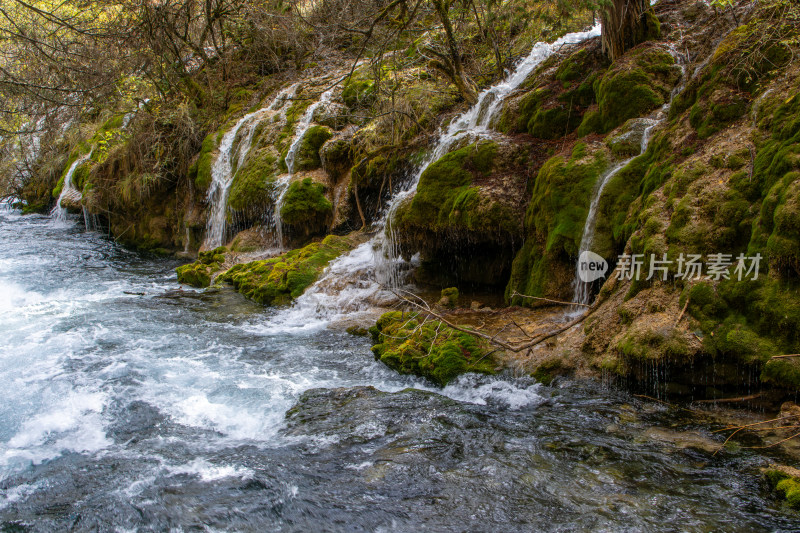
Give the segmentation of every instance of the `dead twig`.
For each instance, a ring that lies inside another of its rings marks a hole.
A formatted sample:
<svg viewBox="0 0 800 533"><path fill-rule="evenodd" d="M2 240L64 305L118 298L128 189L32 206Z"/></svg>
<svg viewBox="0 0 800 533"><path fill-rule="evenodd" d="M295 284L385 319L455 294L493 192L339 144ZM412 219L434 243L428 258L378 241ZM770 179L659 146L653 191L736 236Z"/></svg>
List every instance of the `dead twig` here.
<svg viewBox="0 0 800 533"><path fill-rule="evenodd" d="M512 292L512 297L518 296L523 298L546 302L559 305L572 306L577 306L589 308L591 307L590 305L581 303L573 302L568 302L539 297L530 296L521 294L516 291Z"/></svg>
<svg viewBox="0 0 800 533"><path fill-rule="evenodd" d="M769 359L778 359L793 358L800 357L800 354L789 354L787 355L783 355L773 356Z"/></svg>

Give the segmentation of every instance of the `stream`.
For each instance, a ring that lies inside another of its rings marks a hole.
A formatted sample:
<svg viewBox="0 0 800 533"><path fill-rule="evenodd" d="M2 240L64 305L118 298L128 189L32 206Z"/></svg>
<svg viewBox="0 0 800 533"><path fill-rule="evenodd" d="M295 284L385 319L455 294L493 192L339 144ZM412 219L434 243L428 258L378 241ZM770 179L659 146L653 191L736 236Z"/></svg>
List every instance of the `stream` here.
<svg viewBox="0 0 800 533"><path fill-rule="evenodd" d="M465 375L442 391L414 377L400 376L373 359L369 340L329 328L324 318L313 321L293 309L265 309L228 290L196 291L178 286L174 272L177 261L132 253L98 233L84 231L77 217L65 222L41 216L23 216L3 206L0 212L0 384L5 392L0 408L0 531L755 531L798 530L798 516L781 508L760 482L759 469L777 458L752 449L713 456L709 446L722 441L702 419L590 383L562 380L547 388L528 377ZM693 440L675 437L687 431L700 432Z"/></svg>

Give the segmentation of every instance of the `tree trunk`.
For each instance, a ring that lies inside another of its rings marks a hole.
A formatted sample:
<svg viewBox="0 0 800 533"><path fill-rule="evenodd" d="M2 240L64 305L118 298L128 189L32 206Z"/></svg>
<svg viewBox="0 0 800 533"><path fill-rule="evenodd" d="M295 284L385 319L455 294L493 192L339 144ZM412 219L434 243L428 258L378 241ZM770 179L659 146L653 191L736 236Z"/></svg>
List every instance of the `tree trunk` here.
<svg viewBox="0 0 800 533"><path fill-rule="evenodd" d="M611 4L601 10L602 34L602 43L604 51L612 61L621 56L624 52L642 42L660 36L660 25L652 10L649 0L613 0Z"/></svg>
<svg viewBox="0 0 800 533"><path fill-rule="evenodd" d="M474 104L477 100L477 91L469 78L465 74L453 27L449 15L449 4L444 0L434 0L433 4L436 10L438 17L444 28L446 35L448 48L452 65L452 78L463 98L470 104Z"/></svg>

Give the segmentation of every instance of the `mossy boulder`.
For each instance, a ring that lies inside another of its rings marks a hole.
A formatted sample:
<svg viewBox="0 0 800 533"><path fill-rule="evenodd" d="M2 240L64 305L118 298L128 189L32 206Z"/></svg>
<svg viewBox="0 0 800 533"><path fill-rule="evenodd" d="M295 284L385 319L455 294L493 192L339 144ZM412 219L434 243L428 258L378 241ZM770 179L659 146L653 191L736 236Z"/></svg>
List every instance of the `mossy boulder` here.
<svg viewBox="0 0 800 533"><path fill-rule="evenodd" d="M764 476L770 488L778 495L785 500L789 507L796 509L800 509L800 471L784 467L774 467L768 469L764 472Z"/></svg>
<svg viewBox="0 0 800 533"><path fill-rule="evenodd" d="M228 207L235 211L256 211L263 213L266 207L273 202L273 184L278 172L277 164L278 156L275 150L270 148L252 150L242 166L237 169L229 192Z"/></svg>
<svg viewBox="0 0 800 533"><path fill-rule="evenodd" d="M404 256L410 256L420 251L423 261L432 263L438 271L453 273L453 278L442 282L449 284L460 280L486 285L496 285L505 282L515 244L521 240L522 195L525 188L524 171L517 170L529 164L525 147L482 141L454 150L429 166L422 174L414 198L397 208L389 227L396 237Z"/></svg>
<svg viewBox="0 0 800 533"><path fill-rule="evenodd" d="M585 135L592 132L605 133L621 125L627 120L645 115L661 106L668 100L670 92L679 79L681 74L673 56L658 45L646 43L631 50L615 61L604 75L594 82L594 93L599 106L596 113L586 115L578 131L579 135Z"/></svg>
<svg viewBox="0 0 800 533"><path fill-rule="evenodd" d="M193 263L181 266L176 269L179 282L199 288L209 287L213 275L220 271L226 259L227 248L220 247L213 250L202 252L198 255L198 260Z"/></svg>
<svg viewBox="0 0 800 533"><path fill-rule="evenodd" d="M299 296L311 285L315 282L329 262L352 248L350 242L347 238L330 235L320 242L312 243L302 248L293 250L274 258L236 265L218 277L218 281L232 284L236 290L251 299L264 305L286 305Z"/></svg>
<svg viewBox="0 0 800 533"><path fill-rule="evenodd" d="M512 295L516 293L533 296L568 297L567 292L571 291L570 283L576 261L591 198L601 176L608 166L609 157L607 149L602 144L588 145L579 142L568 157L561 155L552 157L541 168L534 183L532 194L525 219L526 242L514 260L510 279L507 289L507 299L518 305L525 305L530 302ZM594 250L599 254L606 250Z"/></svg>
<svg viewBox="0 0 800 533"><path fill-rule="evenodd" d="M313 170L321 167L320 149L333 135L332 130L326 126L314 125L309 128L305 133L295 156L294 171L297 172Z"/></svg>
<svg viewBox="0 0 800 533"><path fill-rule="evenodd" d="M283 198L283 203L280 210L280 217L284 223L292 226L294 230L306 236L325 230L331 218L333 206L325 196L326 188L323 184L312 181L309 176L301 180L293 181L289 186Z"/></svg>
<svg viewBox="0 0 800 533"><path fill-rule="evenodd" d="M391 368L403 374L411 374L427 378L440 386L444 386L461 374L469 372L488 374L494 374L496 363L492 354L493 350L486 341L472 335L458 331L434 320L426 320L417 313L407 313L396 311L384 314L370 330L374 344L372 350L376 358Z"/></svg>

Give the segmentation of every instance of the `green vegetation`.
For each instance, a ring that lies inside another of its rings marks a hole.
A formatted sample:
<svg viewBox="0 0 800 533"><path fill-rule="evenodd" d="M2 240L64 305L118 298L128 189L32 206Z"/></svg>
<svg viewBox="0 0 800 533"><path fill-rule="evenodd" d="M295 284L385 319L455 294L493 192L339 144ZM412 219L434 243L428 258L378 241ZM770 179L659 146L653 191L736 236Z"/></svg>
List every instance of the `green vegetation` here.
<svg viewBox="0 0 800 533"><path fill-rule="evenodd" d="M197 261L193 263L181 266L176 269L179 282L196 287L201 288L210 286L212 276L220 271L225 260L225 255L228 250L224 247L220 247L213 250L200 253Z"/></svg>
<svg viewBox="0 0 800 533"><path fill-rule="evenodd" d="M264 305L286 305L299 296L314 282L330 261L351 249L351 245L346 238L330 235L320 242L316 242L299 249L293 250L274 258L236 265L218 277L218 281L230 283L241 293L253 300Z"/></svg>
<svg viewBox="0 0 800 533"><path fill-rule="evenodd" d="M792 476L782 470L775 468L770 468L764 474L768 483L773 490L784 499L791 508L800 509L800 478Z"/></svg>
<svg viewBox="0 0 800 533"><path fill-rule="evenodd" d="M565 269L572 273L572 266L577 255L592 194L598 180L608 165L607 152L602 149L590 151L585 144L579 143L574 148L569 158L555 156L544 163L534 183L532 194L525 220L526 242L515 258L507 291L508 299L514 291L527 295L540 296L558 294L565 289L561 286ZM517 305L524 305L529 302L515 297L512 302Z"/></svg>
<svg viewBox="0 0 800 533"><path fill-rule="evenodd" d="M458 376L467 372L493 374L496 363L491 354L492 350L487 342L472 335L455 330L437 321L424 319L417 313L407 313L396 311L384 314L370 330L374 344L372 350L378 360L401 373L421 376L429 379L440 386L444 386Z"/></svg>
<svg viewBox="0 0 800 533"><path fill-rule="evenodd" d="M578 130L579 135L585 135L592 132L604 133L610 131L631 118L642 116L664 104L668 97L672 88L680 76L680 70L675 64L675 59L660 47L644 45L632 50L613 63L611 67L594 85L595 96L599 106L598 112L587 114Z"/></svg>
<svg viewBox="0 0 800 533"><path fill-rule="evenodd" d="M237 170L229 192L228 205L231 209L239 211L266 206L272 201L273 182L278 172L276 163L278 158L274 151L267 149L253 150L242 167Z"/></svg>
<svg viewBox="0 0 800 533"><path fill-rule="evenodd" d="M284 196L283 203L280 212L281 219L289 225L315 228L325 224L325 220L329 217L332 211L332 205L325 196L325 185L313 182L310 177L302 180L292 182Z"/></svg>

